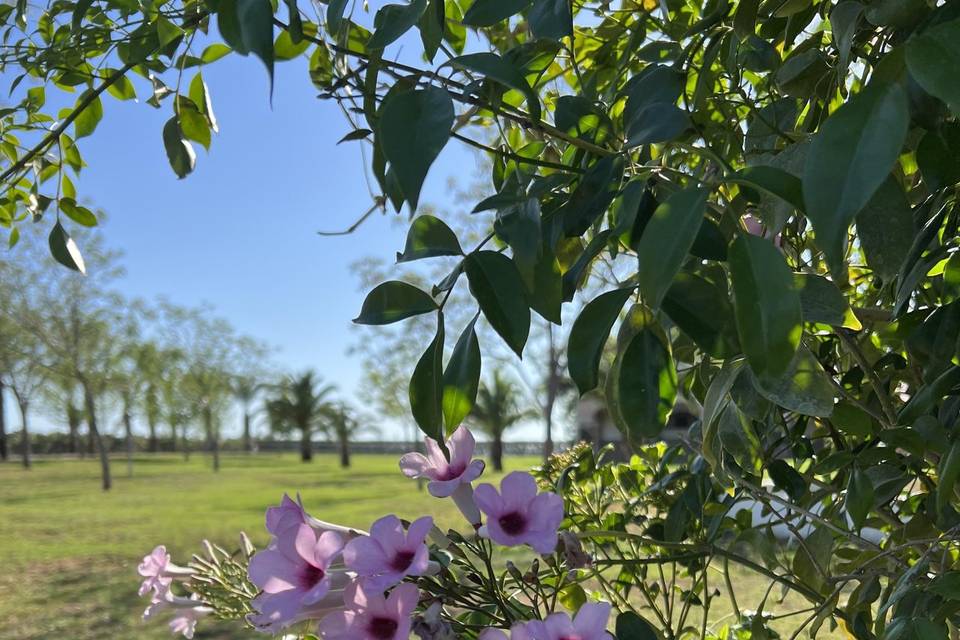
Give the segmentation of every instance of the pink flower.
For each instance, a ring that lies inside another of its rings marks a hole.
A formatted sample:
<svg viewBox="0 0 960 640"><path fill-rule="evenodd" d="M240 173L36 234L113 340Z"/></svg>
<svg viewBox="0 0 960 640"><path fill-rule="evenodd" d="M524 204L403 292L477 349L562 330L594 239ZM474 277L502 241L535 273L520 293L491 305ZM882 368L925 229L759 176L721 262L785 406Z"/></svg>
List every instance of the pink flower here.
<svg viewBox="0 0 960 640"><path fill-rule="evenodd" d="M542 622L536 622L530 623L529 631L535 640L613 640L613 636L606 631L607 624L612 606L608 603L584 603L572 621L568 613L554 613L550 615Z"/></svg>
<svg viewBox="0 0 960 640"><path fill-rule="evenodd" d="M343 556L345 565L362 577L369 578L370 588L378 588L382 591L400 582L404 577L424 575L428 569L429 555L425 541L426 537L433 525L433 519L427 515L411 523L405 536L401 521L395 515L388 515L376 521L371 527L370 535L354 538L344 547Z"/></svg>
<svg viewBox="0 0 960 640"><path fill-rule="evenodd" d="M471 524L479 525L480 515L474 502L471 483L481 475L484 469L484 461L472 458L475 448L475 439L469 430L460 425L446 442L450 457L449 462L435 439L427 437L425 441L427 455L416 452L406 454L400 458L400 468L404 475L411 478L429 478L428 491L435 497L452 497L458 507Z"/></svg>
<svg viewBox="0 0 960 640"><path fill-rule="evenodd" d="M477 640L539 640L530 634L529 630L532 623L518 623L511 627L509 636L503 630L494 628L488 628L480 633Z"/></svg>
<svg viewBox="0 0 960 640"><path fill-rule="evenodd" d="M190 608L178 609L174 618L170 621L169 626L172 633L179 633L189 640L193 638L197 622L201 618L212 612L212 609L205 607L194 607Z"/></svg>
<svg viewBox="0 0 960 640"><path fill-rule="evenodd" d="M483 484L477 487L475 497L479 509L488 516L487 523L480 531L495 542L508 546L527 544L540 554L551 553L557 545L558 528L564 516L563 501L558 495L548 492L538 494L535 480L530 474L522 472L511 472L502 481L500 494L491 484Z"/></svg>
<svg viewBox="0 0 960 640"><path fill-rule="evenodd" d="M262 614L269 609L272 616L269 622L280 627L286 626L302 619L303 610L321 602L331 587L330 565L343 549L342 537L331 530L321 534L306 524L299 524L282 530L267 549L254 555L248 569L249 579L264 592L254 600Z"/></svg>
<svg viewBox="0 0 960 640"><path fill-rule="evenodd" d="M138 595L143 596L152 591L160 596L168 591L174 577L186 577L193 574L193 570L173 564L170 556L164 545L159 545L149 554L143 558L137 569L139 575L145 578L139 587Z"/></svg>
<svg viewBox="0 0 960 640"><path fill-rule="evenodd" d="M419 592L415 585L408 583L399 584L386 598L378 591L355 581L344 592L344 610L329 614L321 621L319 629L325 640L407 640L411 627L411 615L419 600Z"/></svg>
<svg viewBox="0 0 960 640"><path fill-rule="evenodd" d="M348 539L362 533L352 529L318 520L307 513L298 494L296 502L285 493L280 505L268 508L266 512L266 527L269 533L274 536L280 536L290 528L305 524L319 532L333 531Z"/></svg>

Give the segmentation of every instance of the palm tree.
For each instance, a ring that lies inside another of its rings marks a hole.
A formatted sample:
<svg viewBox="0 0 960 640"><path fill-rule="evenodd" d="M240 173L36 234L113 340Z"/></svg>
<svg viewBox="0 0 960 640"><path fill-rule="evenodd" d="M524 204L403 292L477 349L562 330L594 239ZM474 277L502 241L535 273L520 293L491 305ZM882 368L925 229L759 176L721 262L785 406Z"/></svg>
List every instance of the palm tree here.
<svg viewBox="0 0 960 640"><path fill-rule="evenodd" d="M491 463L495 471L502 471L503 443L503 435L506 430L525 419L532 417L531 412L521 409L521 395L516 385L499 371L495 371L489 384L485 383L480 387L472 414L479 427L491 438L491 448L490 455Z"/></svg>
<svg viewBox="0 0 960 640"><path fill-rule="evenodd" d="M296 377L290 376L276 386L276 395L266 401L265 407L271 428L274 432L285 434L297 430L301 432L301 458L303 462L311 462L313 455L311 441L311 436L314 429L322 426L329 413L327 398L336 388L331 384L323 384L315 372L309 370Z"/></svg>
<svg viewBox="0 0 960 640"><path fill-rule="evenodd" d="M358 434L367 429L355 416L351 408L345 403L328 404L327 420L322 427L329 440L336 440L339 446L340 460L340 466L347 469L350 465L350 443Z"/></svg>

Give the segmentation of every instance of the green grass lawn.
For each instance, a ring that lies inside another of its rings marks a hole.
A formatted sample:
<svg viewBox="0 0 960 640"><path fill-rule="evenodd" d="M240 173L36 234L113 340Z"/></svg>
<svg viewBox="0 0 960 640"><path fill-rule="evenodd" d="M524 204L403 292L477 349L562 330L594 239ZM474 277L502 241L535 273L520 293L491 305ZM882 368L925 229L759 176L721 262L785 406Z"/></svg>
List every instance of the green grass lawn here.
<svg viewBox="0 0 960 640"><path fill-rule="evenodd" d="M195 455L188 463L175 456L137 458L133 478L125 478L125 466L117 459L115 488L106 494L99 489L99 469L94 461L64 460L38 461L30 472L11 462L0 467L0 640L35 640L65 637L74 640L158 639L171 637L163 623L142 624L139 617L146 603L136 595L138 580L135 569L139 559L157 544L166 544L175 559L185 562L205 538L231 549L236 548L238 531L246 531L258 546L267 541L262 519L266 506L277 503L284 492L300 492L309 511L318 518L362 528L387 512L410 519L426 514L434 516L440 526L461 528L462 521L450 501L435 500L399 473L395 456L356 456L352 470L340 470L333 456L319 456L311 464L303 464L294 456L261 454L254 456L226 456L220 473L213 474L205 457ZM263 636L237 626L208 622L198 628L197 639L243 639ZM755 607L766 588L765 582L739 573L736 579L741 608ZM507 459L508 470L529 467L536 459ZM789 630L789 619L777 627ZM793 597L787 606L801 605Z"/></svg>

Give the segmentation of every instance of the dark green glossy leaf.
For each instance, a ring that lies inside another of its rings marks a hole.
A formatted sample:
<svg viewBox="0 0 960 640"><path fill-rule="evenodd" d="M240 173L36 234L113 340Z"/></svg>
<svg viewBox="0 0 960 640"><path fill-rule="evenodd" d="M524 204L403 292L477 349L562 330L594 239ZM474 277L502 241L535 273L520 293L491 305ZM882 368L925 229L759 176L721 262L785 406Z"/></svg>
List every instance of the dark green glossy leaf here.
<svg viewBox="0 0 960 640"><path fill-rule="evenodd" d="M843 266L848 228L854 217L870 200L886 179L897 160L905 139L909 122L909 114L906 94L900 86L879 84L868 87L845 104L828 119L814 139L807 157L803 181L803 194L808 216L813 226L817 244L834 270Z"/></svg>
<svg viewBox="0 0 960 640"><path fill-rule="evenodd" d="M857 215L857 232L867 264L884 283L891 282L895 279L910 250L916 231L913 220L913 214L902 188L894 177L889 177L861 211Z"/></svg>
<svg viewBox="0 0 960 640"><path fill-rule="evenodd" d="M956 154L956 149L960 148L960 123L944 123L939 129L928 131L921 140L916 151L916 159L924 180L932 191L936 191L960 182L960 154Z"/></svg>
<svg viewBox="0 0 960 640"><path fill-rule="evenodd" d="M163 129L163 141L169 163L176 174L181 179L194 170L196 155L191 144L184 138L176 117L168 119Z"/></svg>
<svg viewBox="0 0 960 640"><path fill-rule="evenodd" d="M62 198L60 201L60 210L72 220L77 223L87 227L95 227L98 223L95 214L85 207L76 204L75 200L71 198Z"/></svg>
<svg viewBox="0 0 960 640"><path fill-rule="evenodd" d="M92 134L103 117L103 108L99 97L96 97L80 112L74 121L75 133L74 138L77 140ZM85 100L88 94L86 93L78 99L78 103Z"/></svg>
<svg viewBox="0 0 960 640"><path fill-rule="evenodd" d="M687 256L703 223L708 191L701 189L687 189L673 194L658 206L645 228L638 247L639 269L639 286L644 302L653 309L658 309L663 298Z"/></svg>
<svg viewBox="0 0 960 640"><path fill-rule="evenodd" d="M443 439L444 432L443 425L443 401L442 372L444 341L444 319L442 312L438 314L437 333L415 367L409 386L409 400L412 414L421 431L429 437L439 441Z"/></svg>
<svg viewBox="0 0 960 640"><path fill-rule="evenodd" d="M660 636L655 630L653 626L642 617L634 612L628 611L618 615L616 619L616 640L658 640Z"/></svg>
<svg viewBox="0 0 960 640"><path fill-rule="evenodd" d="M422 15L418 23L425 56L428 61L432 62L442 42L446 21L445 0L429 0L427 9Z"/></svg>
<svg viewBox="0 0 960 640"><path fill-rule="evenodd" d="M780 253L772 243L752 235L740 235L732 245L728 256L735 299L735 314L740 342L754 373L778 376L787 371L799 344L802 331L801 322L802 318L800 301L793 276Z"/></svg>
<svg viewBox="0 0 960 640"><path fill-rule="evenodd" d="M468 255L465 261L465 269L473 295L477 299L484 316L494 329L517 355L521 356L529 334L530 322L530 312L521 275L512 261L501 254L493 251L481 251Z"/></svg>
<svg viewBox="0 0 960 640"><path fill-rule="evenodd" d="M528 22L534 37L557 40L573 34L571 6L571 0L534 0L533 5L528 15Z"/></svg>
<svg viewBox="0 0 960 640"><path fill-rule="evenodd" d="M367 45L368 49L375 50L384 48L395 41L417 24L427 8L428 0L410 0L409 4L388 4L379 9L375 17L375 30Z"/></svg>
<svg viewBox="0 0 960 640"><path fill-rule="evenodd" d="M524 95L532 119L536 122L540 121L541 111L539 97L527 81L522 71L505 59L494 53L487 52L468 54L451 59L448 63L454 67L480 74L509 88L518 91ZM504 0L496 0L500 3Z"/></svg>
<svg viewBox="0 0 960 640"><path fill-rule="evenodd" d="M945 102L955 114L960 114L960 85L958 85L955 70L960 67L960 20L954 20L928 28L913 36L907 44L906 55L906 62L912 76L923 89Z"/></svg>
<svg viewBox="0 0 960 640"><path fill-rule="evenodd" d="M458 340L442 377L442 402L443 420L448 436L456 429L472 410L478 393L481 368L481 354L475 329L476 317L466 327Z"/></svg>
<svg viewBox="0 0 960 640"><path fill-rule="evenodd" d="M636 306L623 322L630 325L627 329L631 335L619 346L617 359L610 375L614 377L611 389L618 410L611 412L620 429L634 442L658 436L665 426L674 406L677 393L677 376L666 338L648 310L636 313Z"/></svg>
<svg viewBox="0 0 960 640"><path fill-rule="evenodd" d="M397 262L406 262L430 257L443 256L462 255L462 250L455 234L444 222L435 216L427 215L421 215L414 220L408 232L404 251L397 254Z"/></svg>
<svg viewBox="0 0 960 640"><path fill-rule="evenodd" d="M721 286L693 273L681 272L675 277L662 302L662 308L672 321L702 349L717 359L726 359L739 353L739 343L737 337L733 311L729 295L725 286Z"/></svg>
<svg viewBox="0 0 960 640"><path fill-rule="evenodd" d="M462 24L472 27L485 27L494 25L518 13L531 4L531 0L475 0L463 16Z"/></svg>
<svg viewBox="0 0 960 640"><path fill-rule="evenodd" d="M771 479L777 488L787 493L792 499L796 500L802 497L807 491L807 482L797 471L786 462L782 460L775 460L768 466L767 471Z"/></svg>
<svg viewBox="0 0 960 640"><path fill-rule="evenodd" d="M860 322L853 313L847 299L834 283L824 277L810 274L795 274L796 286L799 292L803 319L806 322L822 323L838 327L843 327L858 331L863 327Z"/></svg>
<svg viewBox="0 0 960 640"><path fill-rule="evenodd" d="M258 57L267 68L272 87L274 60L273 14L273 6L269 0L221 0L218 10L218 25L223 38L235 51L243 55L252 53Z"/></svg>
<svg viewBox="0 0 960 640"><path fill-rule="evenodd" d="M349 0L330 0L327 7L326 18L328 31L335 36L339 33L343 22L343 18L346 7Z"/></svg>
<svg viewBox="0 0 960 640"><path fill-rule="evenodd" d="M360 314L352 321L358 324L373 325L381 325L393 323L414 316L432 312L437 310L437 304L429 294L410 284L400 281L388 281L377 286L368 294L362 306Z"/></svg>
<svg viewBox="0 0 960 640"><path fill-rule="evenodd" d="M874 499L874 490L870 478L858 468L854 466L848 482L845 503L846 510L857 530L861 529L873 505Z"/></svg>
<svg viewBox="0 0 960 640"><path fill-rule="evenodd" d="M599 381L598 372L601 357L610 332L624 305L633 293L633 289L627 288L604 292L585 305L571 328L567 352L569 375L576 385L581 395L597 387Z"/></svg>
<svg viewBox="0 0 960 640"><path fill-rule="evenodd" d="M626 147L630 148L649 144L667 142L675 139L685 132L691 125L687 113L674 105L666 103L654 103L639 111L631 117L627 126L627 138Z"/></svg>
<svg viewBox="0 0 960 640"><path fill-rule="evenodd" d="M835 396L834 387L824 369L809 350L804 347L799 349L785 372L775 376L771 374L756 375L756 388L765 398L786 409L800 414L818 417L829 417L833 411Z"/></svg>
<svg viewBox="0 0 960 640"><path fill-rule="evenodd" d="M454 118L453 102L445 90L436 87L419 90L405 91L388 97L382 106L378 126L378 140L403 193L404 198L414 211L417 206L423 182L430 167L448 141Z"/></svg>
<svg viewBox="0 0 960 640"><path fill-rule="evenodd" d="M800 179L788 172L775 166L767 165L754 165L740 170L728 177L727 181L740 184L766 192L780 199L794 208L802 212L804 210L802 184Z"/></svg>
<svg viewBox="0 0 960 640"><path fill-rule="evenodd" d="M52 229L48 239L49 248L54 259L61 264L71 269L86 274L84 261L78 247L59 222L57 222Z"/></svg>
<svg viewBox="0 0 960 640"><path fill-rule="evenodd" d="M597 161L581 179L576 188L558 215L562 216L564 234L568 237L582 236L608 208L616 195L624 170L624 162L618 157L608 156Z"/></svg>

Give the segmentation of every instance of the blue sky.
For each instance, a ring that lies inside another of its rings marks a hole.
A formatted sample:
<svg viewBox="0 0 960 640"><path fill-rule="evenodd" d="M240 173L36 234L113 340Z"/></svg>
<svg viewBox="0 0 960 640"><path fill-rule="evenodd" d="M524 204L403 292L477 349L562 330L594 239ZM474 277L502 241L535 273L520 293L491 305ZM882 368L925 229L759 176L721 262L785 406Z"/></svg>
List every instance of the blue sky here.
<svg viewBox="0 0 960 640"><path fill-rule="evenodd" d="M318 100L303 60L278 63L271 106L266 72L257 59L233 55L204 69L220 128L208 153L197 145L197 169L184 180L178 180L168 165L161 139L162 126L172 113L168 100L159 111L141 101L149 96L147 82L138 83L139 103L104 98L104 117L93 136L79 141L87 166L76 183L82 199L108 213L104 233L108 245L123 251L127 275L118 286L129 295L152 299L161 295L186 306L209 302L241 332L258 337L279 349L273 360L283 369L315 368L349 394L354 390L361 375L359 365L344 354L354 336L349 326L365 297L349 267L352 261L367 255L391 259L404 243L405 225L396 224L396 214L374 215L352 235L332 238L318 236L315 231L345 229L371 206L359 142L335 144L351 128L335 103ZM428 175L421 202L445 203L447 179L456 172L469 177L477 159L471 151L452 140ZM384 430L383 437L400 436L395 427Z"/></svg>

